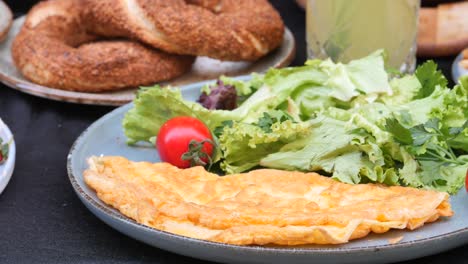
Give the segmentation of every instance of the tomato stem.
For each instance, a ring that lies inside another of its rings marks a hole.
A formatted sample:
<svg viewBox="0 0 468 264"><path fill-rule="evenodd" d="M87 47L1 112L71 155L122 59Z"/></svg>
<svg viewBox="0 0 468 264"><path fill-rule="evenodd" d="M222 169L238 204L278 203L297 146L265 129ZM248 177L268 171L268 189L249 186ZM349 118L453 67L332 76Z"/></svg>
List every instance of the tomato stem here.
<svg viewBox="0 0 468 264"><path fill-rule="evenodd" d="M188 151L184 153L181 157L181 159L186 161L190 161L191 165L191 167L198 166L202 166L204 167L208 165L208 170L210 170L213 162L211 156L204 152L203 149L205 143L211 144L215 149L215 145L212 140L208 139L206 139L201 141L192 140L189 142Z"/></svg>

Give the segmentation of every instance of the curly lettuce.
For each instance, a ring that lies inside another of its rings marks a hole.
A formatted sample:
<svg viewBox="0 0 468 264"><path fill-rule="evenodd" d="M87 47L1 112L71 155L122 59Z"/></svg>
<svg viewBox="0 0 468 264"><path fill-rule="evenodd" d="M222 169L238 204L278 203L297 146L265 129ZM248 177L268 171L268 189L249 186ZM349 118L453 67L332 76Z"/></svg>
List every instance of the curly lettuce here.
<svg viewBox="0 0 468 264"><path fill-rule="evenodd" d="M139 92L133 107L126 115L122 122L129 144L148 140L156 135L164 122L175 116L192 116L204 121L214 134L218 147L216 160L225 173L239 173L259 167L265 167L289 170L316 171L340 181L354 184L371 182L431 189L454 193L462 186L468 164L468 77L461 78L459 84L452 89L447 88L447 81L433 62L429 61L419 67L414 74L389 79L382 51L377 51L367 57L344 64L318 60L307 61L304 66L270 70L263 75L254 75L252 79L245 81L225 77L221 78L224 84L233 86L236 90L238 107L232 110L209 110L194 102L185 100L179 89L155 87L145 88ZM207 93L211 92L212 86L208 85L201 90Z"/></svg>

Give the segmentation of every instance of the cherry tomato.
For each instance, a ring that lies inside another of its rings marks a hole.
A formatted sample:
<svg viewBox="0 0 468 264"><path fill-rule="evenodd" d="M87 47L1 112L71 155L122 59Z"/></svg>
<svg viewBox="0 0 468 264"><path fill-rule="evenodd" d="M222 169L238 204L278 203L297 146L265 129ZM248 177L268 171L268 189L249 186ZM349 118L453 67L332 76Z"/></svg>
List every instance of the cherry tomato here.
<svg viewBox="0 0 468 264"><path fill-rule="evenodd" d="M157 136L156 145L161 160L169 163L180 168L188 168L194 163L189 160L183 160L181 156L190 151L189 146L192 140L199 142L199 151L204 152L199 154L200 160L205 163L209 162L207 157L213 155L213 138L211 133L207 126L203 122L198 119L191 117L182 116L171 119L164 123Z"/></svg>
<svg viewBox="0 0 468 264"><path fill-rule="evenodd" d="M468 191L468 169L467 169L465 181L465 186L467 193Z"/></svg>

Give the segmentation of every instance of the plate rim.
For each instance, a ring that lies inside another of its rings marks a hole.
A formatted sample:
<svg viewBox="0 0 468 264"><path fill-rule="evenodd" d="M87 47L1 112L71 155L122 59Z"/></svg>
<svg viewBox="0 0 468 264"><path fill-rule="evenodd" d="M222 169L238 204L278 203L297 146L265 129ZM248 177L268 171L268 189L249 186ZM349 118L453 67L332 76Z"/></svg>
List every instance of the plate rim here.
<svg viewBox="0 0 468 264"><path fill-rule="evenodd" d="M0 83L14 90L40 98L62 102L87 105L116 106L121 106L130 103L134 98L135 93L137 92L139 88L130 88L116 91L114 92L128 91L131 95L132 99L124 96L116 99L110 92L106 93L90 93L73 91L58 89L41 85L28 80L23 77L26 80L18 83L15 79L0 71ZM268 66L275 68L289 66L296 56L296 40L291 30L286 25L285 27L283 41L291 41L291 45L287 54L281 62ZM12 25L26 18L26 15L22 15L13 20ZM157 83L157 84L164 85L171 84L166 81ZM26 81L29 87L23 87ZM189 84L177 85L180 86L191 85ZM13 34L11 29L9 34ZM37 90L38 89L44 89L43 91ZM233 75L236 77L241 75Z"/></svg>
<svg viewBox="0 0 468 264"><path fill-rule="evenodd" d="M1 195L8 185L10 181L14 171L16 162L16 145L14 136L9 127L5 124L1 118L0 119L0 130L3 130L7 136L11 138L11 143L9 147L9 156L6 162L0 166L5 166L5 171L4 175L0 175L0 177L6 176L4 177L7 177L3 180L4 181L4 185L0 183L0 196ZM0 178L0 182L2 181L1 179ZM7 170L7 166L9 166L8 168Z"/></svg>
<svg viewBox="0 0 468 264"><path fill-rule="evenodd" d="M266 247L257 245L249 246L242 246L216 242L193 238L175 234L147 226L141 224L117 211L108 205L103 206L97 201L86 193L78 182L72 167L74 154L90 132L108 120L122 113L125 113L134 103L130 103L117 108L106 114L94 122L84 130L74 142L70 149L67 159L67 173L70 181L75 192L84 204L84 199L95 209L117 221L122 222L125 224L144 229L156 235L162 235L174 239L203 245L213 247L220 247L229 250L238 250L247 251L250 253L263 252L292 255L319 254L328 255L329 253L342 254L383 251L399 249L409 246L418 246L423 245L428 242L432 242L452 238L457 236L468 235L468 227L440 235L417 240L405 241L393 244L363 246L351 248L328 247L316 248L305 248L300 246L292 247ZM202 86L211 80L184 85L185 90L194 89ZM115 230L121 232L119 229L113 228ZM93 210L89 210L94 214ZM465 242L468 243L468 238ZM105 222L98 217L101 221Z"/></svg>

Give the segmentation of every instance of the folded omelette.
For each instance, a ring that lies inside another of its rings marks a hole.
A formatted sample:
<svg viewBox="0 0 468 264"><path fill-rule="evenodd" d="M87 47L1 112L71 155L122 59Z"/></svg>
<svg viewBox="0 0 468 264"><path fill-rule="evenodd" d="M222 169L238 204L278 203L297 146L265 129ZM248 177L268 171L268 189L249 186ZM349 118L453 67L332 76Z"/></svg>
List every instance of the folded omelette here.
<svg viewBox="0 0 468 264"><path fill-rule="evenodd" d="M201 167L181 169L166 163L133 162L121 157L91 157L89 161L89 167L84 173L85 182L95 191L100 199L141 224L183 236L212 241L239 245L266 244L291 245L308 244L338 244L366 236L371 232L383 233L392 228L399 229L416 229L428 222L436 221L440 216L453 216L447 193L396 186L391 187L374 184L349 185L312 173L307 173L266 169L256 170L246 173L220 177L207 171Z"/></svg>

